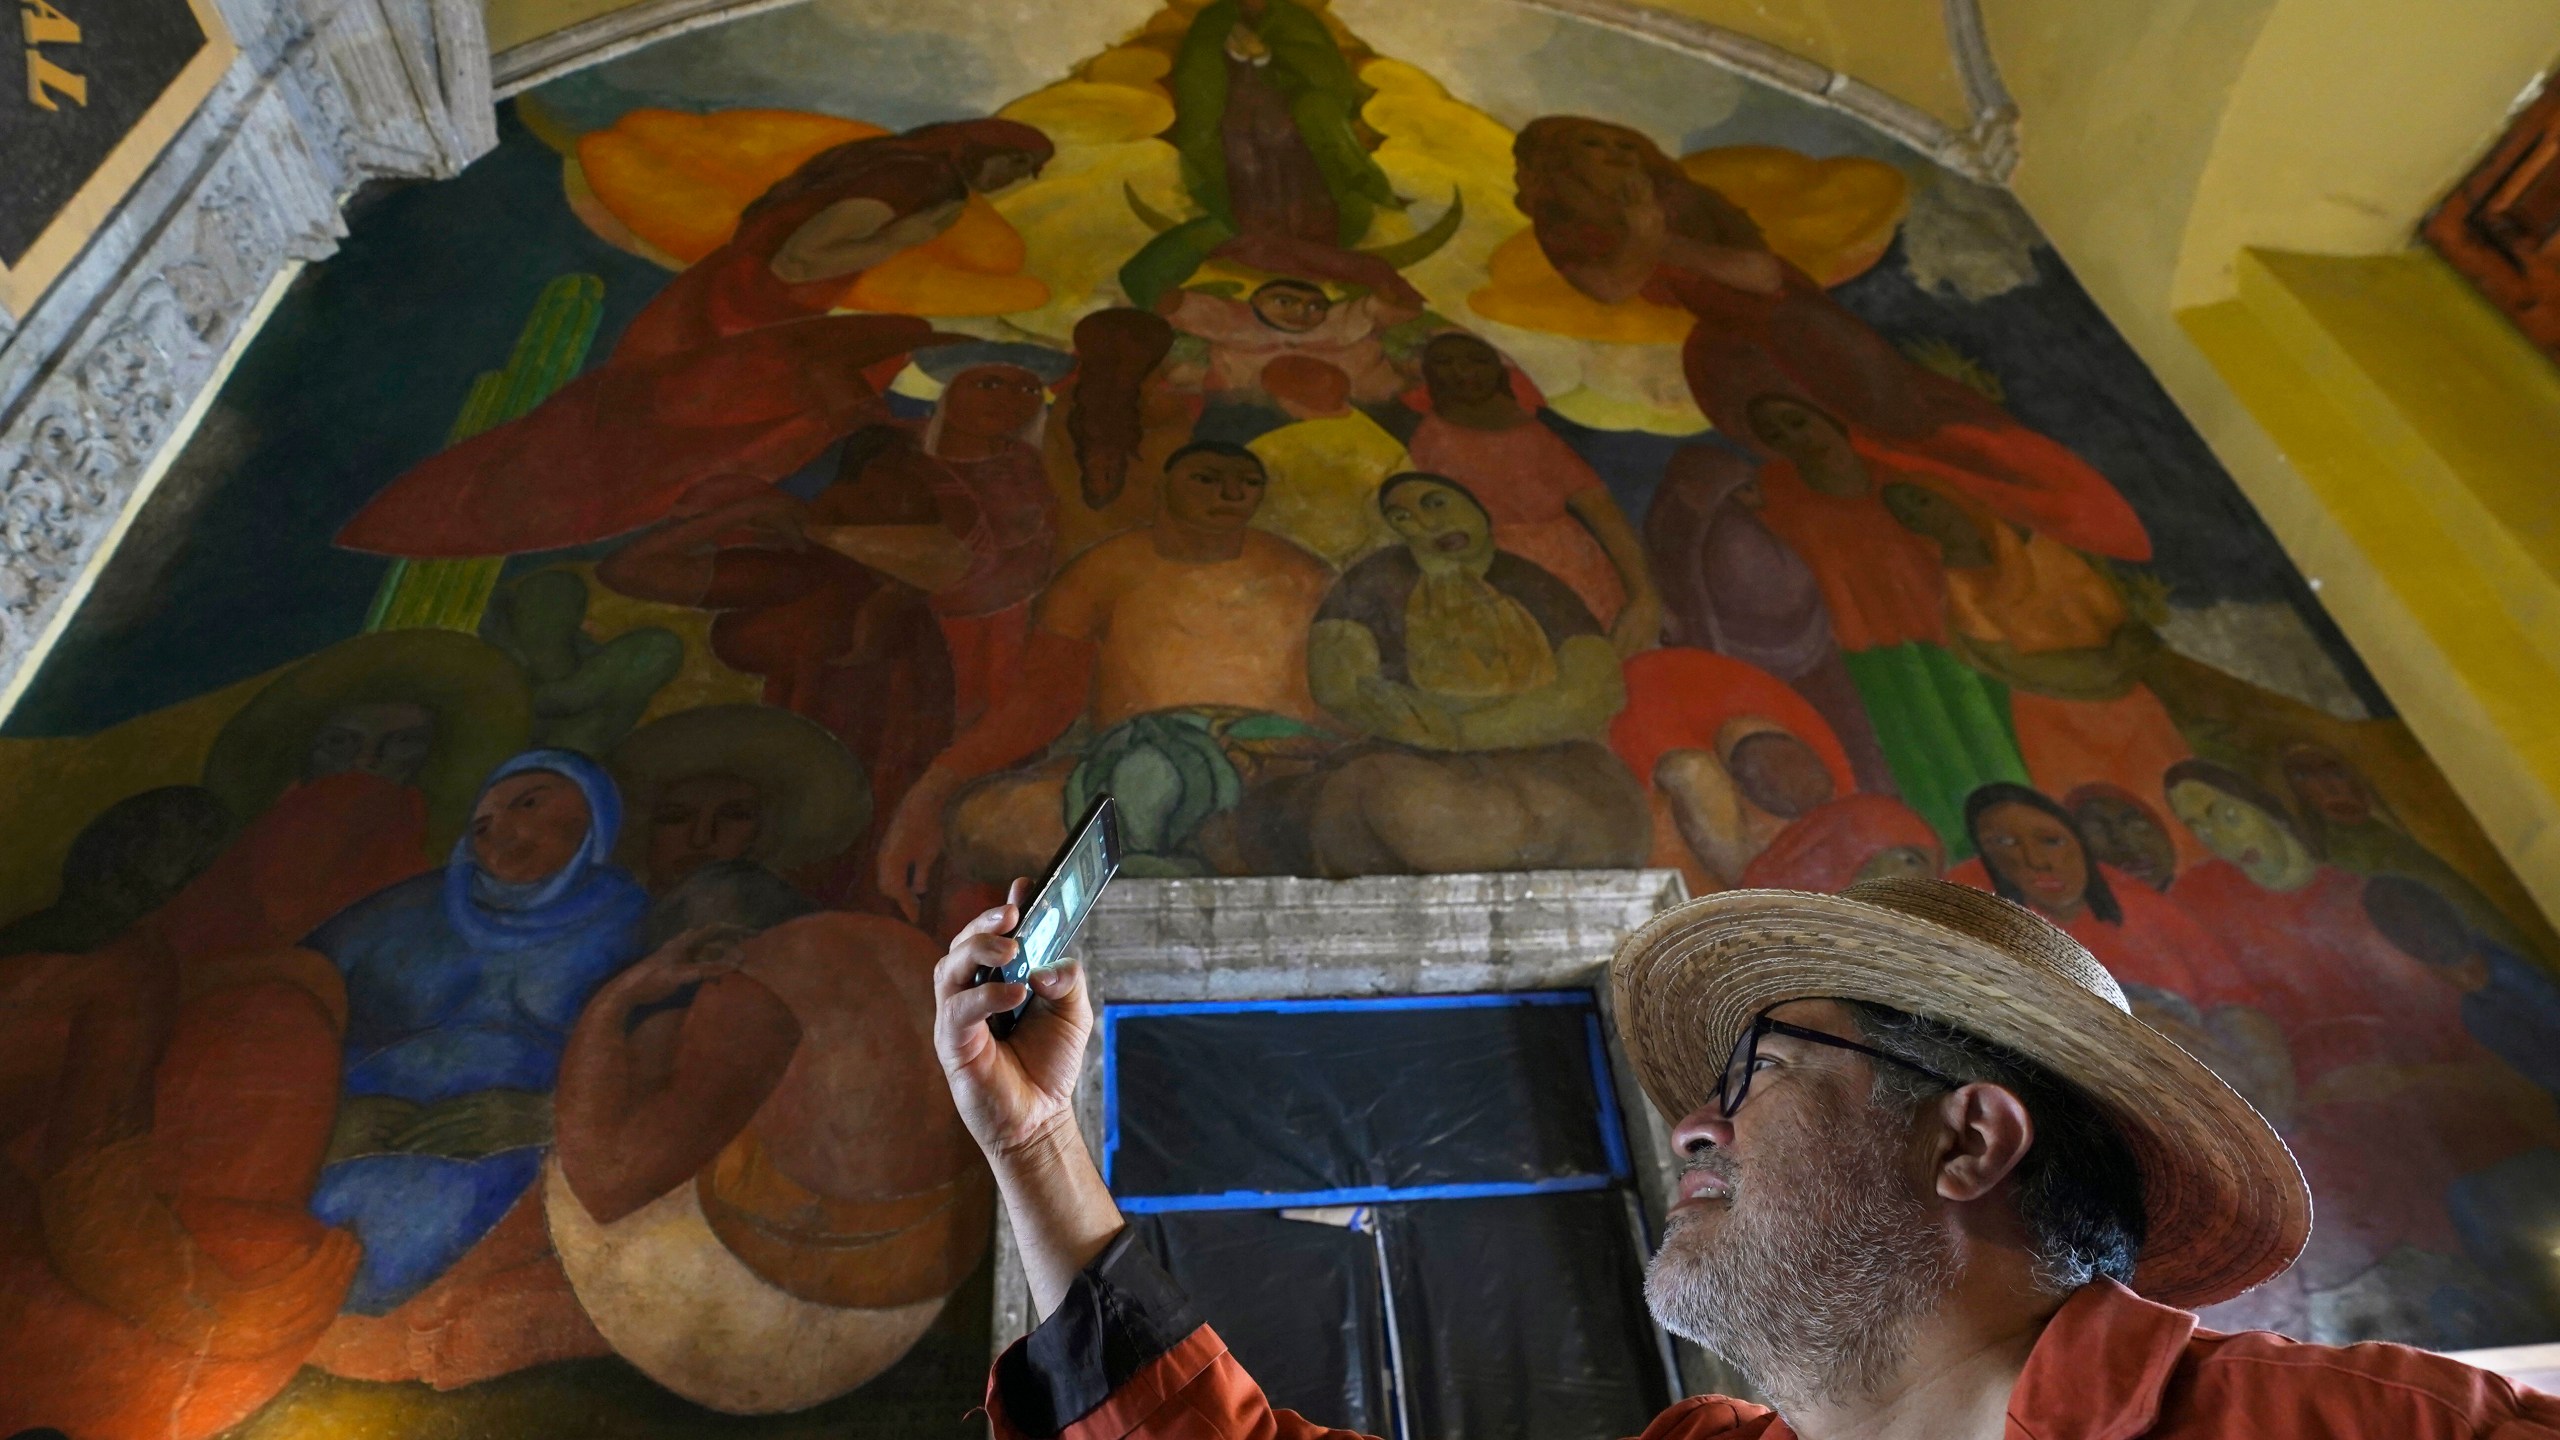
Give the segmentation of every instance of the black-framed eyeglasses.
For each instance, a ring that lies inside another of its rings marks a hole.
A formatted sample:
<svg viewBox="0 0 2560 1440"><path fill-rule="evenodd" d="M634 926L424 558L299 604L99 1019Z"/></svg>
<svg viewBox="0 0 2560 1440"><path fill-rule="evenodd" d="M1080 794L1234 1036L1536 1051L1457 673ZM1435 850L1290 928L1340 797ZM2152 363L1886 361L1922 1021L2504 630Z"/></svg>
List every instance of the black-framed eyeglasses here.
<svg viewBox="0 0 2560 1440"><path fill-rule="evenodd" d="M1716 1097L1721 1113L1729 1120L1747 1099L1756 1069L1757 1052L1761 1038L1770 1033L1865 1055L1912 1071L1952 1090L1962 1083L1928 1068L1867 1045L1827 1033L1775 1020L1765 1011L1756 1016L1737 1039L1717 1083Z"/></svg>

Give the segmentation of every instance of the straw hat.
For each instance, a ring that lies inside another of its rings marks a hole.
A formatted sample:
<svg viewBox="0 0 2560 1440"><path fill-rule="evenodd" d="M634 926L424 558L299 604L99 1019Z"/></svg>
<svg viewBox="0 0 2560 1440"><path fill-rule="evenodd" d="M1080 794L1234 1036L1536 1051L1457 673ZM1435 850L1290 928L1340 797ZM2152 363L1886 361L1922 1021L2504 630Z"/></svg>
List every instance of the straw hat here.
<svg viewBox="0 0 2560 1440"><path fill-rule="evenodd" d="M756 704L726 704L679 711L642 725L616 745L607 760L633 819L625 826L621 859L634 865L646 854L648 821L664 786L706 773L731 775L754 786L763 798L763 818L751 857L779 871L831 857L859 840L873 817L868 781L860 764L831 732L796 713Z"/></svg>
<svg viewBox="0 0 2560 1440"><path fill-rule="evenodd" d="M434 716L436 740L414 783L428 798L429 853L441 855L464 827L488 771L527 745L532 723L530 692L522 673L503 653L475 636L422 628L368 633L339 642L282 670L224 726L213 742L203 768L202 783L244 821L258 815L300 778L315 736L332 715L350 706L396 701L419 705Z"/></svg>
<svg viewBox="0 0 2560 1440"><path fill-rule="evenodd" d="M1784 891L1726 891L1658 915L1619 945L1612 967L1613 1001L1629 1057L1648 1095L1666 1117L1686 1116L1710 1099L1733 1041L1762 1010L1793 999L1828 998L1868 1001L1940 1021L2033 1059L2084 1092L2113 1119L2140 1169L2148 1224L2133 1288L2156 1301L2191 1308L2230 1298L2282 1272L2303 1248L2311 1226L2311 1198L2291 1153L2264 1119L2200 1061L2131 1016L2121 988L2081 945L2021 907L1970 888L1933 880L1893 879L1861 883L1836 896Z"/></svg>

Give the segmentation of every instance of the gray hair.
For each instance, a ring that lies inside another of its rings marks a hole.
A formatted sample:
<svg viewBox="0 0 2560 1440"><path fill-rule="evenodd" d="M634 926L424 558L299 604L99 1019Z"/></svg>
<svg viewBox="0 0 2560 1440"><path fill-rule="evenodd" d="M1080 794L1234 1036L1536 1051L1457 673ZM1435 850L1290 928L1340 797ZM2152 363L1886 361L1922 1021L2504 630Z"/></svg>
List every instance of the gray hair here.
<svg viewBox="0 0 2560 1440"><path fill-rule="evenodd" d="M2034 1141L2013 1172L2018 1211L2031 1239L2037 1281L2053 1294L2069 1293L2101 1275L2129 1285L2145 1239L2146 1224L2140 1171L2115 1124L2083 1092L2027 1057L1947 1024L1868 1002L1848 1001L1847 1005L1867 1042L1883 1052L1963 1083L1984 1082L2009 1090L2025 1105L2034 1126ZM1874 1098L1909 1108L1942 1091L1933 1080L1900 1066L1878 1065Z"/></svg>

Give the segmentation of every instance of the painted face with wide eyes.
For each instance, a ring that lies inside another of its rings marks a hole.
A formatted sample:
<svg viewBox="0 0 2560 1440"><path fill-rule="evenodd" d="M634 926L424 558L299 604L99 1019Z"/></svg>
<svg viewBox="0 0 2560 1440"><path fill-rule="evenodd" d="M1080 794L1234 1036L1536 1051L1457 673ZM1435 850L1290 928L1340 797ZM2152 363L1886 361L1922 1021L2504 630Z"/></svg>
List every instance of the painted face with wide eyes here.
<svg viewBox="0 0 2560 1440"><path fill-rule="evenodd" d="M1872 880L1898 878L1936 879L1940 872L1938 856L1927 848L1913 845L1899 845L1879 851L1862 865L1853 878L1853 883Z"/></svg>
<svg viewBox="0 0 2560 1440"><path fill-rule="evenodd" d="M2065 918L2076 915L2084 904L2090 876L2089 860L2076 836L2060 820L2032 806L2002 803L1984 811L1975 826L1985 866L2038 909Z"/></svg>
<svg viewBox="0 0 2560 1440"><path fill-rule="evenodd" d="M1038 416L1045 401L1044 385L1034 373L1013 365L984 365L965 370L951 380L941 400L944 422L951 429L982 437L1006 437L1020 434Z"/></svg>
<svg viewBox="0 0 2560 1440"><path fill-rule="evenodd" d="M551 771L530 771L505 778L489 789L476 806L468 830L473 856L480 869L499 882L518 885L529 884L555 876L577 856L593 820L583 790L566 778Z"/></svg>
<svg viewBox="0 0 2560 1440"><path fill-rule="evenodd" d="M1400 537L1417 559L1446 561L1482 558L1493 552L1491 522L1469 497L1449 486L1430 481L1409 481L1391 486L1382 509L1390 528Z"/></svg>
<svg viewBox="0 0 2560 1440"><path fill-rule="evenodd" d="M2171 810L2213 853L2241 869L2252 880L2269 889L2290 890L2309 879L2312 863L2287 827L2257 807L2214 786L2192 781L2175 786L2168 794Z"/></svg>
<svg viewBox="0 0 2560 1440"><path fill-rule="evenodd" d="M1329 315L1331 301L1322 292L1311 287L1275 284L1258 291L1249 302L1258 319L1269 328L1289 333L1306 333L1319 327Z"/></svg>

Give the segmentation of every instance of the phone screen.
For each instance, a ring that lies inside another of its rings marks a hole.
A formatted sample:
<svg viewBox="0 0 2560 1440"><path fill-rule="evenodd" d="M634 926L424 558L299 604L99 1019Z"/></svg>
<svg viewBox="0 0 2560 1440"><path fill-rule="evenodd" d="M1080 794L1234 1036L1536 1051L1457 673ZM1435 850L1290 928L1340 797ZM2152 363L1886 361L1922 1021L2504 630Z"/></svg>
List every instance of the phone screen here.
<svg viewBox="0 0 2560 1440"><path fill-rule="evenodd" d="M1004 979L1018 983L1037 971L1053 968L1067 960L1068 949L1104 889L1117 870L1121 859L1116 808L1108 795L1097 800L1069 844L1054 861L1049 875L1024 912L1014 935L1021 945L1017 956L1003 969Z"/></svg>

